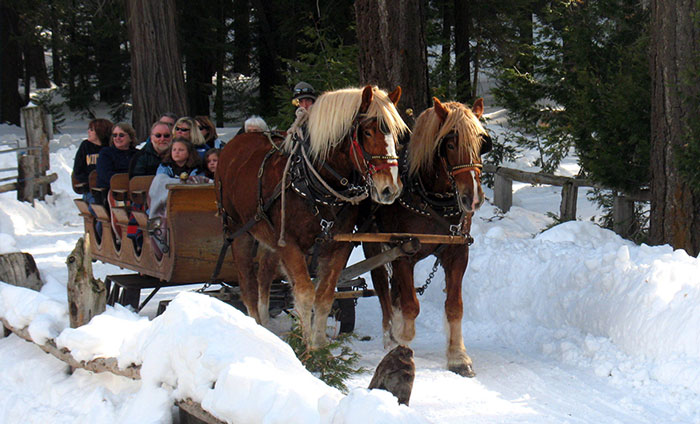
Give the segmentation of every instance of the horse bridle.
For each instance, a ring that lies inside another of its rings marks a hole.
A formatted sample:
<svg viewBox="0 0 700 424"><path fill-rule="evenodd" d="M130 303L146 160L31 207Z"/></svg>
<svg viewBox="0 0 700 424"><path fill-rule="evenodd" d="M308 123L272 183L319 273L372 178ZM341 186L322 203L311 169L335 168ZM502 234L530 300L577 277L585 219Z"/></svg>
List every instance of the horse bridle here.
<svg viewBox="0 0 700 424"><path fill-rule="evenodd" d="M392 167L398 167L398 156L390 155L373 155L366 151L362 145L358 141L357 133L360 126L366 122L378 119L376 118L372 118L360 121L361 116L358 116L353 123L352 132L352 138L350 146L350 153L359 169L362 170L363 168L359 162L358 157L361 157L364 165L366 177L370 185L372 176L383 169L388 169ZM371 160L383 160L388 162L376 166L371 163ZM380 129L385 136L387 133Z"/></svg>
<svg viewBox="0 0 700 424"><path fill-rule="evenodd" d="M475 171L475 177L480 183L480 177L482 172L483 164L481 163L470 162L453 166L449 166L445 157L446 155L442 152L445 141L452 138L458 137L458 134L454 132L450 132L441 139L438 146L438 153L445 171L449 177L453 190L456 194L456 184L454 177L459 174L470 171Z"/></svg>

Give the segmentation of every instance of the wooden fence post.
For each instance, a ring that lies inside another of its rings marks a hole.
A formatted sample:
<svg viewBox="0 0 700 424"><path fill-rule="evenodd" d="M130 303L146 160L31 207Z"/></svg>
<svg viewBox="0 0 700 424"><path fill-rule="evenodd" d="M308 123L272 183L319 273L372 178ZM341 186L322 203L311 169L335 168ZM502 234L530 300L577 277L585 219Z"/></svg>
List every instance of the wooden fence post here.
<svg viewBox="0 0 700 424"><path fill-rule="evenodd" d="M50 167L49 150L49 134L53 132L47 129L47 120L43 109L39 106L31 104L22 108L22 114L27 142L28 155L38 157L38 163L35 172L35 176L45 176ZM40 184L37 189L37 197L43 200L46 194L51 194L50 184Z"/></svg>
<svg viewBox="0 0 700 424"><path fill-rule="evenodd" d="M613 230L618 234L624 238L629 238L636 230L636 222L634 212L634 201L627 197L616 192L613 192L613 205L612 209L613 215Z"/></svg>
<svg viewBox="0 0 700 424"><path fill-rule="evenodd" d="M509 211L512 205L512 180L501 175L497 172L494 177L494 203L501 211L505 213Z"/></svg>
<svg viewBox="0 0 700 424"><path fill-rule="evenodd" d="M34 203L36 188L35 181L37 177L38 158L36 156L28 155L21 155L18 160L18 171L17 194L17 200L32 203Z"/></svg>
<svg viewBox="0 0 700 424"><path fill-rule="evenodd" d="M561 194L562 198L560 206L560 220L563 222L577 219L576 218L577 197L578 191L578 186L571 182L567 182L562 186L562 190Z"/></svg>

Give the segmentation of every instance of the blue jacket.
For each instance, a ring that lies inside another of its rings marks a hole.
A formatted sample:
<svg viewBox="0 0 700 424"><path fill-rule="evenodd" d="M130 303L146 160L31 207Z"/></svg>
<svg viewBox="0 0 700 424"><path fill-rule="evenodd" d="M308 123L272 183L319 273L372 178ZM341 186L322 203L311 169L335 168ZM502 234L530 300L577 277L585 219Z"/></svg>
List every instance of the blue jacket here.
<svg viewBox="0 0 700 424"><path fill-rule="evenodd" d="M201 171L197 168L193 168L179 167L173 163L167 163L169 164L161 163L156 172L156 175L165 174L173 178L179 178L182 173L185 172L192 176L202 175Z"/></svg>
<svg viewBox="0 0 700 424"><path fill-rule="evenodd" d="M109 188L110 178L117 173L128 173L130 160L137 151L135 149L121 150L113 146L104 147L100 152L97 162L97 172L98 176L97 185L101 188Z"/></svg>

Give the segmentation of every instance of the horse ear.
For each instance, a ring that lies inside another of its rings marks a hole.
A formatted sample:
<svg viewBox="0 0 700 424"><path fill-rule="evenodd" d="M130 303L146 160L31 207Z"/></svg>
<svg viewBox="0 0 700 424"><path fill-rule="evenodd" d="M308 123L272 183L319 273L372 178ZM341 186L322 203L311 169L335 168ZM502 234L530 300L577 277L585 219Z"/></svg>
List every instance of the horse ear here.
<svg viewBox="0 0 700 424"><path fill-rule="evenodd" d="M362 94L362 98L359 113L363 114L367 112L372 101L373 97L373 93L372 86L368 85L363 89Z"/></svg>
<svg viewBox="0 0 700 424"><path fill-rule="evenodd" d="M477 99L472 107L472 111L479 120L482 117L484 109L483 98L478 98L480 99Z"/></svg>
<svg viewBox="0 0 700 424"><path fill-rule="evenodd" d="M433 97L434 109L440 121L444 123L444 122L447 118L449 112L448 111L442 104L437 97Z"/></svg>
<svg viewBox="0 0 700 424"><path fill-rule="evenodd" d="M400 86L397 86L395 90L391 92L388 96L389 98L395 106L397 105L402 93L402 90Z"/></svg>

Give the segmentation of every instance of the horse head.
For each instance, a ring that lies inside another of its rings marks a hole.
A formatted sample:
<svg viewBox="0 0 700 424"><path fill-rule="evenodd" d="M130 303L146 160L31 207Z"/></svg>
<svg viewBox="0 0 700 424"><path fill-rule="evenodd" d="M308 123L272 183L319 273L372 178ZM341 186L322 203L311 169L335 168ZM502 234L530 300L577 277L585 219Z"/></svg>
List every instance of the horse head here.
<svg viewBox="0 0 700 424"><path fill-rule="evenodd" d="M356 169L364 175L370 187L370 194L373 201L383 204L391 204L402 193L403 185L399 177L397 148L398 132L402 129L396 125L389 125L389 120L398 118L398 113L387 118L386 114L396 110L395 106L401 95L401 87L397 88L387 96L381 92L375 94L375 89L368 85L362 91L362 99L353 130L351 150L351 158Z"/></svg>
<svg viewBox="0 0 700 424"><path fill-rule="evenodd" d="M443 170L455 193L460 210L465 213L473 212L479 209L485 201L480 179L482 166L481 155L491 150L492 142L488 133L479 122L484 110L483 99L477 99L471 109L467 108L456 102L450 102L443 105L437 98L433 98L434 102L434 110L443 126L449 125L449 131L440 139L437 151Z"/></svg>
<svg viewBox="0 0 700 424"><path fill-rule="evenodd" d="M423 112L417 119L409 149L409 175L423 174L424 181L431 185L430 190L440 193L454 193L459 208L464 214L476 211L485 201L480 179L482 166L481 155L489 151L492 146L491 138L478 119L483 115L483 99L478 99L471 109L458 102L441 103L437 98L433 98L433 107Z"/></svg>

